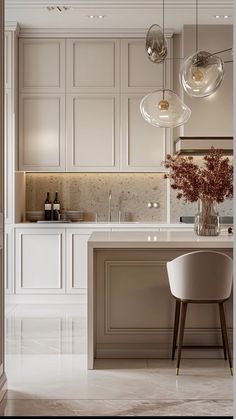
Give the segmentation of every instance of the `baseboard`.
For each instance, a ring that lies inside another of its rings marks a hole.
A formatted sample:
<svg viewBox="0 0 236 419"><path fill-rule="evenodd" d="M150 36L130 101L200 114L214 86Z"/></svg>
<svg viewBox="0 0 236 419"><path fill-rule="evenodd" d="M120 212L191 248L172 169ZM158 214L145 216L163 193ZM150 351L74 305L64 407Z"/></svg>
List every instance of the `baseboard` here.
<svg viewBox="0 0 236 419"><path fill-rule="evenodd" d="M24 295L19 295L13 294L15 295L5 295L5 304L41 304L86 304L87 300L87 295L85 294L80 294L60 295L50 294L44 295L34 295L30 294Z"/></svg>
<svg viewBox="0 0 236 419"><path fill-rule="evenodd" d="M7 390L7 378L5 373L4 371L0 378L0 402L1 402L5 395Z"/></svg>
<svg viewBox="0 0 236 419"><path fill-rule="evenodd" d="M100 343L96 345L96 353L95 358L171 358L172 340L172 336L173 332L172 329L163 329L156 334L156 339L155 343L147 342L142 342L142 338L140 338L140 343L115 343L117 342L109 343ZM221 336L221 331L218 329L196 329L190 328L185 330L184 345L222 345ZM212 348L183 348L182 353L182 358L217 358L215 359L223 358L223 349L219 348ZM229 342L232 350L233 342L233 330L229 328L228 333Z"/></svg>

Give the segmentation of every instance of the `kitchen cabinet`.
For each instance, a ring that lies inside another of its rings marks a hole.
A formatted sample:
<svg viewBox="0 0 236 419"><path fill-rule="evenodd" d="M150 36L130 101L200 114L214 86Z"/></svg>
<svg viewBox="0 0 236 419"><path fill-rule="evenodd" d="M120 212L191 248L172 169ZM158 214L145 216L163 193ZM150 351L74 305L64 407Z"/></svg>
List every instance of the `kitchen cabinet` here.
<svg viewBox="0 0 236 419"><path fill-rule="evenodd" d="M20 93L60 93L65 93L65 39L56 39L52 38L48 39L31 39L20 39L19 44L19 89Z"/></svg>
<svg viewBox="0 0 236 419"><path fill-rule="evenodd" d="M82 233L76 229L67 229L67 286L67 293L77 293L84 292L85 289L87 289L87 242L92 232L88 230Z"/></svg>
<svg viewBox="0 0 236 419"><path fill-rule="evenodd" d="M145 51L145 38L141 39L125 39L121 41L121 89L122 93L143 93L145 94L155 89L161 89L163 85L163 68L161 64L153 64L148 58ZM172 69L171 60L167 60L165 65L166 69L165 68L166 73L165 78L166 88L170 88L172 83ZM172 42L171 38L167 38L168 52L168 56L172 57Z"/></svg>
<svg viewBox="0 0 236 419"><path fill-rule="evenodd" d="M86 229L70 228L70 227L66 229L66 258L67 262L66 289L67 294L79 294L87 292L87 272L88 268L87 263L87 243L90 236L95 230L90 229ZM109 227L103 229L99 229L99 231L110 231Z"/></svg>
<svg viewBox="0 0 236 419"><path fill-rule="evenodd" d="M12 226L13 225L5 225L5 230L4 234L5 244L4 261L5 281L5 293L8 294L12 294L14 291L14 249L13 242L14 244L13 238L14 230Z"/></svg>
<svg viewBox="0 0 236 419"><path fill-rule="evenodd" d="M140 113L139 106L142 97L151 91L162 87L162 66L152 64L145 54L145 39L116 39L110 38L92 39L28 39L20 39L20 79L19 164L20 170L25 171L111 172L138 172L163 171L161 163L169 149L170 135L165 130L156 128L144 121ZM166 62L166 87L172 87L172 59ZM172 55L172 39L168 38L169 55Z"/></svg>
<svg viewBox="0 0 236 419"><path fill-rule="evenodd" d="M37 94L21 94L19 105L19 158L20 170L25 171L65 171L65 95L61 94Z"/></svg>
<svg viewBox="0 0 236 419"><path fill-rule="evenodd" d="M86 95L68 95L67 102L67 171L78 171L99 172L108 171L110 172L119 170L119 126L117 122L119 119L119 96L106 94Z"/></svg>
<svg viewBox="0 0 236 419"><path fill-rule="evenodd" d="M121 133L122 142L121 149L121 171L128 172L147 172L156 171L160 172L165 170L162 165L166 152L167 130L163 128L156 128L145 121L140 112L140 102L143 96L142 94L124 94L122 98L122 120Z"/></svg>
<svg viewBox="0 0 236 419"><path fill-rule="evenodd" d="M5 186L4 190L5 194L4 198L5 202L4 215L6 224L11 224L14 222L14 218L15 198L14 200L15 186L14 175L16 164L16 159L15 157L18 119L18 94L17 90L18 68L17 61L18 63L17 38L15 31L5 31L5 71L4 75L5 79L5 89L4 94L5 98L4 133L4 156L5 160L4 175L4 180Z"/></svg>
<svg viewBox="0 0 236 419"><path fill-rule="evenodd" d="M67 70L66 74L67 82L67 93L119 93L120 67L119 40L111 39L69 39L66 41L67 57L66 61L67 65Z"/></svg>
<svg viewBox="0 0 236 419"><path fill-rule="evenodd" d="M61 228L53 229L55 228L44 228L16 229L15 241L15 246L16 250L15 254L16 272L15 280L16 290L16 294L60 294L65 293L65 229Z"/></svg>

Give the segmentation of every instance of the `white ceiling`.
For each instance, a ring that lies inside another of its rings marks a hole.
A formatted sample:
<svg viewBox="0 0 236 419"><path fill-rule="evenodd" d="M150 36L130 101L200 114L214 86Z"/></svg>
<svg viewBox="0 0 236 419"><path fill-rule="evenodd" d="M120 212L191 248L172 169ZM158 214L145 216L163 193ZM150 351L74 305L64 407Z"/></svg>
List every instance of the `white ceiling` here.
<svg viewBox="0 0 236 419"><path fill-rule="evenodd" d="M124 29L147 29L151 24L156 23L162 25L162 0L57 0L5 0L5 18L6 22L18 22L21 28L50 28L65 29L67 28L95 30ZM165 0L165 27L171 29L177 32L181 31L183 24L195 24L195 0ZM233 24L233 0L199 0L199 24ZM46 7L51 5L66 6L70 6L67 11L61 13L56 10L49 12ZM89 19L87 15L104 15L104 19ZM230 15L230 19L215 19L214 15Z"/></svg>

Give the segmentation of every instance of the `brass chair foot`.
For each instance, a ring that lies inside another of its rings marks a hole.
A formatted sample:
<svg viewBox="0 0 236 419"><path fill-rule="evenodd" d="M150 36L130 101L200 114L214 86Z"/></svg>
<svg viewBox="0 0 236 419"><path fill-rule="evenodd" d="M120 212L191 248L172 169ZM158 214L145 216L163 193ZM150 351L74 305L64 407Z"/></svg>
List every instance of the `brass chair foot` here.
<svg viewBox="0 0 236 419"><path fill-rule="evenodd" d="M179 368L176 368L176 375L179 375Z"/></svg>

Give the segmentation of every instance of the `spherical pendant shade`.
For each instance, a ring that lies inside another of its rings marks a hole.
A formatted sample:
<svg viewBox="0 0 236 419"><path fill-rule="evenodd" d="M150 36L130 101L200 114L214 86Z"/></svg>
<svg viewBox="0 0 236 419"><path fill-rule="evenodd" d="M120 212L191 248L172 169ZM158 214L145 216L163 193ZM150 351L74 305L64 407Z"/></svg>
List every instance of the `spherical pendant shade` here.
<svg viewBox="0 0 236 419"><path fill-rule="evenodd" d="M180 70L180 82L182 86L188 95L195 97L205 97L210 95L216 91L219 87L223 79L224 73L224 66L223 62L220 58L205 51L199 51L187 58L184 62Z"/></svg>
<svg viewBox="0 0 236 419"><path fill-rule="evenodd" d="M167 46L167 42L163 35L163 32L160 26L156 24L153 24L149 29L146 36L146 43L145 48L149 59L154 63L161 63L166 58L168 51Z"/></svg>
<svg viewBox="0 0 236 419"><path fill-rule="evenodd" d="M140 110L143 117L146 121L153 125L157 127L172 128L182 125L187 122L191 114L191 110L187 107L173 91L166 89L162 90L156 90L145 96L142 100L140 104Z"/></svg>

